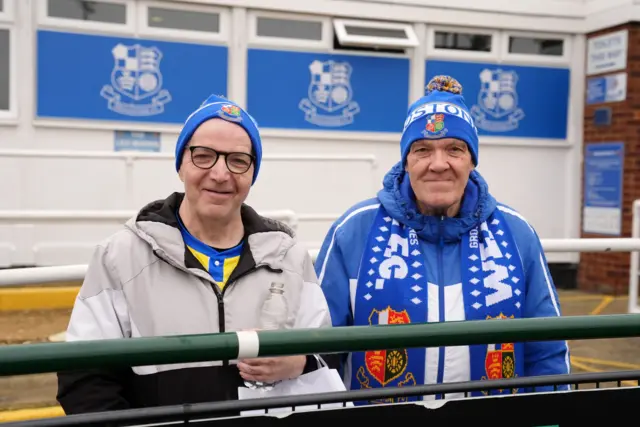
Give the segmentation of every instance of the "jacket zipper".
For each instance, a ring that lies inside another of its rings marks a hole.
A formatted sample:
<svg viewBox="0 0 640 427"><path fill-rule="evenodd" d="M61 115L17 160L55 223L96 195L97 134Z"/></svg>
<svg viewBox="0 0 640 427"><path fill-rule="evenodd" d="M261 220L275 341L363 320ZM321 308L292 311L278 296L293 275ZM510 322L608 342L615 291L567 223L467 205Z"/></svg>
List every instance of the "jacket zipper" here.
<svg viewBox="0 0 640 427"><path fill-rule="evenodd" d="M439 223L439 241L437 247L438 277L438 292L439 296L438 300L439 304L439 322L445 322L445 305L444 300L445 296L444 283L444 271L443 258L444 240L443 236L444 216L441 216ZM439 384L443 383L445 359L445 347L439 347L439 352L437 372L437 378L436 382ZM445 396L441 394L436 395L436 399L441 399Z"/></svg>
<svg viewBox="0 0 640 427"><path fill-rule="evenodd" d="M216 283L197 275L195 276L205 280L207 280L212 288L218 302L218 311L219 333L224 333L226 330L225 317L224 294L227 288L228 288L238 280L246 275L255 271L261 268L267 268L267 265L254 265L253 267L240 274L231 281L227 283L221 293ZM153 251L156 256L178 269L193 274L189 269L182 266L162 254L161 251L154 249ZM223 366L229 366L229 361L223 361Z"/></svg>
<svg viewBox="0 0 640 427"><path fill-rule="evenodd" d="M224 295L227 289L241 278L248 274L256 271L261 268L266 268L266 265L262 265L258 266L254 266L239 275L232 280L227 283L224 288L220 291L217 284L210 282L210 284L216 296L218 303L218 312L219 328L219 332L222 333L226 331L225 312ZM224 359L223 366L229 366L229 361Z"/></svg>

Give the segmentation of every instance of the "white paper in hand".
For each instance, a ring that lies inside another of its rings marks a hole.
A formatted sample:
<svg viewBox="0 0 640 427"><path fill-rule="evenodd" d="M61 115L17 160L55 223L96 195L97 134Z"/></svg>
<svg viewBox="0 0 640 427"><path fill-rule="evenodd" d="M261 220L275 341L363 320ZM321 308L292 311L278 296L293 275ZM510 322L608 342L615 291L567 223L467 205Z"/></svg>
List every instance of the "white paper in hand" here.
<svg viewBox="0 0 640 427"><path fill-rule="evenodd" d="M251 389L244 387L238 387L238 400L289 396L294 396L304 394L346 391L346 388L338 372L334 369L330 369L325 366L309 373L302 375L295 379L283 381L279 383L271 390ZM290 413L294 410L292 407L279 408L269 409L269 414ZM295 412L302 411L310 411L319 409L317 405L309 405L307 406L295 406ZM267 413L263 408L257 410L243 411L240 415L261 415ZM322 404L321 409L341 408L345 405L340 402L338 403ZM346 406L353 406L353 402L348 402Z"/></svg>

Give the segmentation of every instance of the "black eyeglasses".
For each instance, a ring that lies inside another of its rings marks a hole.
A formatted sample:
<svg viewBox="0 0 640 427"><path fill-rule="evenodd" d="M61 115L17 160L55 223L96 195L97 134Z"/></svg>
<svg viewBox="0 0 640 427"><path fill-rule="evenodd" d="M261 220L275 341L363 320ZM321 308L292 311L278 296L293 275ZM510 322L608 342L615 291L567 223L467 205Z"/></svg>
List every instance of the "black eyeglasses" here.
<svg viewBox="0 0 640 427"><path fill-rule="evenodd" d="M195 146L190 146L189 149L190 150L192 163L197 167L203 169L211 169L217 162L220 156L225 156L225 164L230 172L236 174L242 174L248 171L254 161L254 156L250 154L242 152L227 152L217 151L209 147Z"/></svg>

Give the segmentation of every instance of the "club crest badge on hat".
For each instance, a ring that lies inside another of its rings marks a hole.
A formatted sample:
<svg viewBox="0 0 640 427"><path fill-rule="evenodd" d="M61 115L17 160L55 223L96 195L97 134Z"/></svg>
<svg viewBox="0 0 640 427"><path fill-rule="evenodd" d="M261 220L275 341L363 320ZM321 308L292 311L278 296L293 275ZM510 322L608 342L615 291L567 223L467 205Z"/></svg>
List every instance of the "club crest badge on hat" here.
<svg viewBox="0 0 640 427"><path fill-rule="evenodd" d="M422 132L425 138L441 138L445 136L448 130L445 126L444 118L445 120L445 115L441 113L435 113L437 114L432 114L427 117L425 129Z"/></svg>
<svg viewBox="0 0 640 427"><path fill-rule="evenodd" d="M241 112L240 108L232 104L224 104L220 109L219 114L221 118L232 121L237 122L243 121L242 120Z"/></svg>

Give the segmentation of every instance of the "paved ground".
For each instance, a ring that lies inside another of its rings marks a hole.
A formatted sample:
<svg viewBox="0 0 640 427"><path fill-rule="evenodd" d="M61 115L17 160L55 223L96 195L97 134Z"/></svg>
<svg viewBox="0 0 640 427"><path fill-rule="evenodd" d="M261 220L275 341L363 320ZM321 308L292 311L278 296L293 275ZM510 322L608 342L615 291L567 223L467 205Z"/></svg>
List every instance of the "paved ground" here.
<svg viewBox="0 0 640 427"><path fill-rule="evenodd" d="M46 341L49 336L66 329L71 309L64 310L0 312L0 345ZM57 384L55 375L49 374L34 375L7 377L0 377L0 410L49 406L57 404L55 397Z"/></svg>
<svg viewBox="0 0 640 427"><path fill-rule="evenodd" d="M570 343L574 372L592 372L640 369L640 338L627 339L595 340L574 341ZM0 312L0 345L44 341L51 335L64 330L68 321L70 310L37 311ZM40 407L56 405L55 397L56 391L56 379L53 374L12 377L0 377L0 410ZM563 291L560 297L563 313L569 316L591 314L595 315L625 313L627 301L625 297L619 298L585 294L573 291Z"/></svg>
<svg viewBox="0 0 640 427"><path fill-rule="evenodd" d="M623 339L577 340L569 342L572 355L572 372L594 372L628 370L640 370L640 338L629 338ZM589 314L594 315L623 314L627 312L627 297L614 297L580 293L576 291L566 291L560 293L560 297L563 314L568 316L583 315ZM624 385L638 385L634 383L627 383Z"/></svg>

